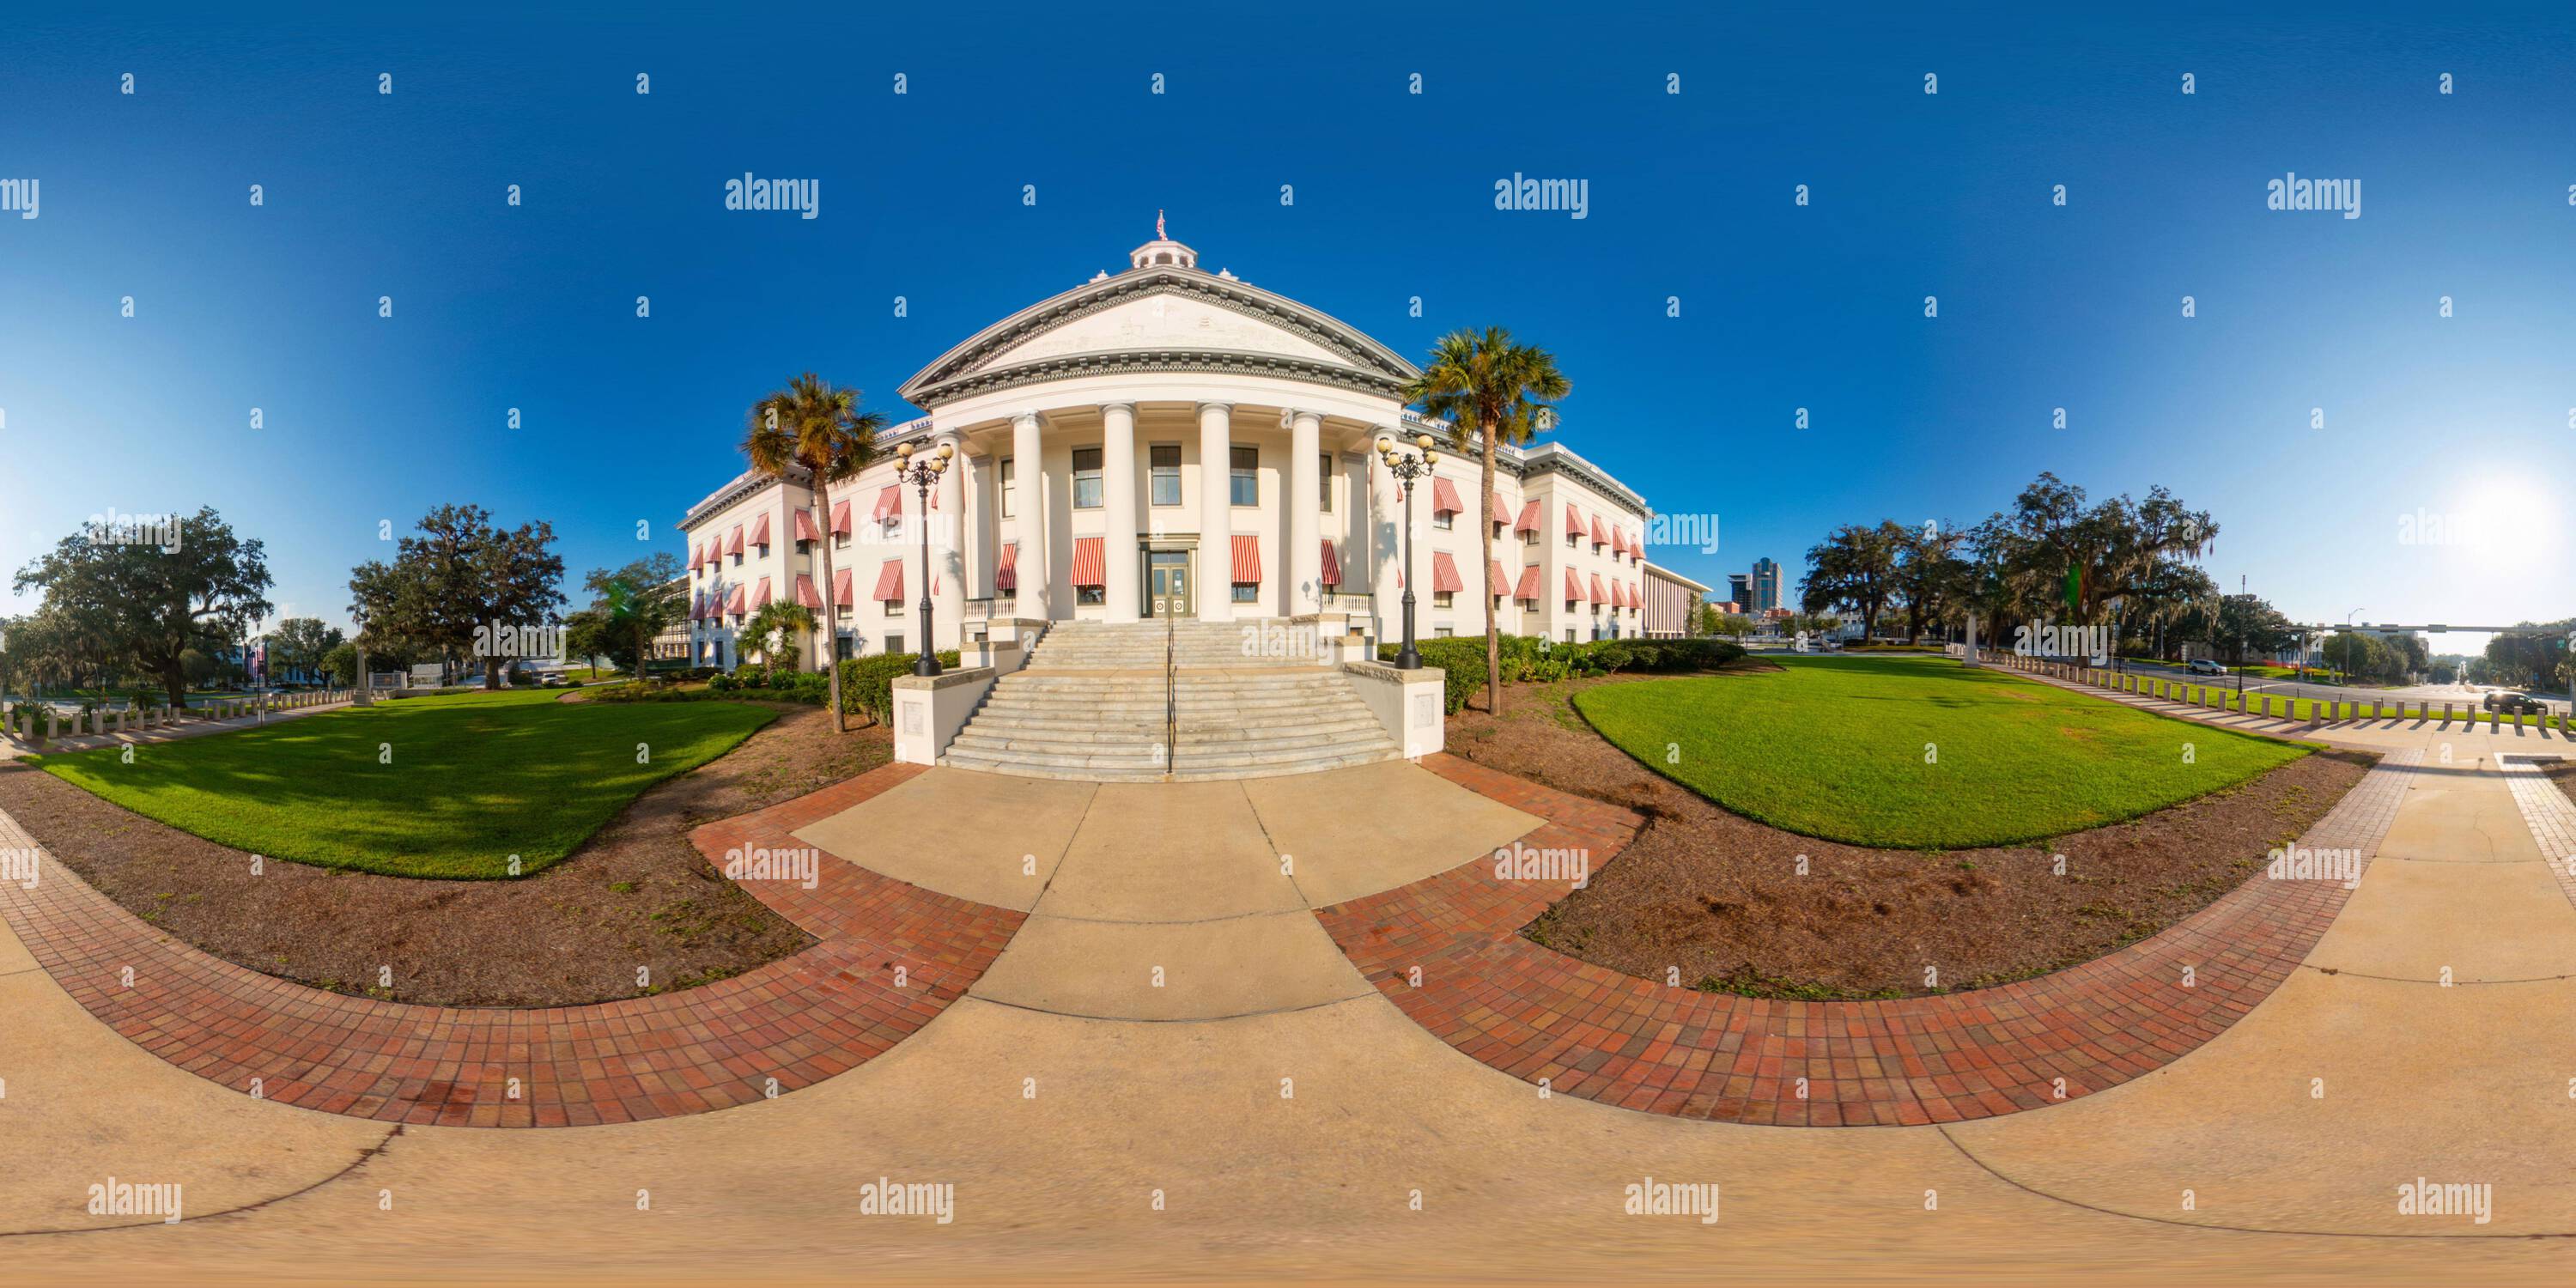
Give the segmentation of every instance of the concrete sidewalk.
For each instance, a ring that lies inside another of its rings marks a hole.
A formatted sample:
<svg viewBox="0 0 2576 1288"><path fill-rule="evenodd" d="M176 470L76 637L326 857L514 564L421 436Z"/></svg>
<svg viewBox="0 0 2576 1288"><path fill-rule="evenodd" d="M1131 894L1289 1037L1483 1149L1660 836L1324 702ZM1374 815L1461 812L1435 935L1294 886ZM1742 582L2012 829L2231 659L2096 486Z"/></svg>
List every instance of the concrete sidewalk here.
<svg viewBox="0 0 2576 1288"><path fill-rule="evenodd" d="M0 761L15 760L31 754L52 754L126 745L148 745L260 727L319 714L350 709L353 703L345 698L338 701L281 711L222 719L186 719L172 726L75 736L65 736L48 740L42 748L31 747L13 738L0 737Z"/></svg>

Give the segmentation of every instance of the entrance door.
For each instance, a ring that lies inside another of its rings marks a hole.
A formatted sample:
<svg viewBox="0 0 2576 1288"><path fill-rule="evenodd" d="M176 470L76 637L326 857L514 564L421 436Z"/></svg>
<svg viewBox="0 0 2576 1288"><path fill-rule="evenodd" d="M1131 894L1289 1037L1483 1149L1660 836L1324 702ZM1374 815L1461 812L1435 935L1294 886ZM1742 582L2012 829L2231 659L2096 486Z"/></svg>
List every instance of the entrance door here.
<svg viewBox="0 0 2576 1288"><path fill-rule="evenodd" d="M1194 614L1194 602L1190 575L1191 553L1187 551L1155 551L1149 553L1149 617L1188 617Z"/></svg>

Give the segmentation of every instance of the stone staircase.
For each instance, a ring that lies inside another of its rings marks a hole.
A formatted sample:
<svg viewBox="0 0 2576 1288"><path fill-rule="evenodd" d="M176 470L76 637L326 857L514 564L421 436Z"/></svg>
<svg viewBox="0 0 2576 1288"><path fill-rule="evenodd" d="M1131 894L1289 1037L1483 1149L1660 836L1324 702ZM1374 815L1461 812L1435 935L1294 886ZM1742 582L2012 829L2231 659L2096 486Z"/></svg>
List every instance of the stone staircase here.
<svg viewBox="0 0 2576 1288"><path fill-rule="evenodd" d="M1209 780L1287 775L1398 758L1401 751L1343 674L1289 645L1296 638L1281 621L1244 620L1230 623L1180 622L1169 628L1178 679L1167 681L1165 624L1066 622L1051 627L1022 670L1001 679L943 757L954 766L1025 776L1108 781ZM1178 722L1167 750L1167 713Z"/></svg>

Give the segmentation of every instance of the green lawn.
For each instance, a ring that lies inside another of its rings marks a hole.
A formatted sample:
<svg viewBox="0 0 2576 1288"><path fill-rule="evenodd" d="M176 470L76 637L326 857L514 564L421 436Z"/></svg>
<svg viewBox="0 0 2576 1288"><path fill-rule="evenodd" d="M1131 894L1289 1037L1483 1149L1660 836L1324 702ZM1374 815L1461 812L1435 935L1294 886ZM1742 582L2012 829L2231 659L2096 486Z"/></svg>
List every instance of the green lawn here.
<svg viewBox="0 0 2576 1288"><path fill-rule="evenodd" d="M1778 672L1605 685L1578 693L1574 705L1604 736L1646 765L1733 811L1796 833L1879 848L1950 849L2028 842L2132 818L2247 780L2308 753L2306 748L2165 718L1989 669L1968 669L1952 661L1895 657L1791 656Z"/></svg>
<svg viewBox="0 0 2576 1288"><path fill-rule="evenodd" d="M648 786L721 756L776 716L770 708L717 702L621 706L559 703L560 691L518 690L413 699L289 720L270 727L141 746L129 766L111 749L40 757L41 768L121 806L236 849L322 866L422 877L506 878L510 855L519 855L522 876L565 857Z"/></svg>

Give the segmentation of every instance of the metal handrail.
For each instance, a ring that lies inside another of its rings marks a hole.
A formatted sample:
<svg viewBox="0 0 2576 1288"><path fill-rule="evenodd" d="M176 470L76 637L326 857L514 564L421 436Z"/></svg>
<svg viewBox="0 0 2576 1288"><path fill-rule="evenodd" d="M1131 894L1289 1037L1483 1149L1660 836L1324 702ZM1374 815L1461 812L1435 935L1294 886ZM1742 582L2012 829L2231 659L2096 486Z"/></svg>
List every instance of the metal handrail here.
<svg viewBox="0 0 2576 1288"><path fill-rule="evenodd" d="M1167 704L1165 758L1165 775L1170 775L1176 769L1177 737L1177 707L1176 614L1166 613L1165 618L1167 627L1166 660Z"/></svg>

